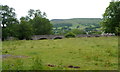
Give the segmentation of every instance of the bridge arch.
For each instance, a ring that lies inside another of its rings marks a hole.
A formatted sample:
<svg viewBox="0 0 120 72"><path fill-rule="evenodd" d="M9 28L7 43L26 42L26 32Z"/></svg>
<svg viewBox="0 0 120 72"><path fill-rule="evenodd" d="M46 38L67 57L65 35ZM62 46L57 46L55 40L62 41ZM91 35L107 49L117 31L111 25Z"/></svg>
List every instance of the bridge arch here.
<svg viewBox="0 0 120 72"><path fill-rule="evenodd" d="M43 37L42 37L37 40L44 40L49 38Z"/></svg>
<svg viewBox="0 0 120 72"><path fill-rule="evenodd" d="M52 39L63 39L63 37L61 37L57 36L59 37L55 37Z"/></svg>

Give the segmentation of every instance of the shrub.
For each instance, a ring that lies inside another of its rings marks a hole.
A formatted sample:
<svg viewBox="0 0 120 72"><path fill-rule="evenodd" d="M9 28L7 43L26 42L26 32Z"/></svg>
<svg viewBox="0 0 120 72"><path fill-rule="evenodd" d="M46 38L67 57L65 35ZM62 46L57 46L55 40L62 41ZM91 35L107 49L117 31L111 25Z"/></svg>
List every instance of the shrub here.
<svg viewBox="0 0 120 72"><path fill-rule="evenodd" d="M8 59L2 62L2 70L23 70L24 69L24 65L23 64L24 63L23 60L19 58L18 59L16 58L12 60L8 58ZM14 72L14 71L10 71L10 72ZM16 72L16 71L15 72ZM18 71L19 72L19 71ZM21 71L20 72L21 72Z"/></svg>
<svg viewBox="0 0 120 72"><path fill-rule="evenodd" d="M72 32L70 32L66 34L65 37L68 38L73 38L77 36Z"/></svg>
<svg viewBox="0 0 120 72"><path fill-rule="evenodd" d="M85 34L87 33L83 30L77 29L73 29L70 31L76 34L76 35L81 34Z"/></svg>

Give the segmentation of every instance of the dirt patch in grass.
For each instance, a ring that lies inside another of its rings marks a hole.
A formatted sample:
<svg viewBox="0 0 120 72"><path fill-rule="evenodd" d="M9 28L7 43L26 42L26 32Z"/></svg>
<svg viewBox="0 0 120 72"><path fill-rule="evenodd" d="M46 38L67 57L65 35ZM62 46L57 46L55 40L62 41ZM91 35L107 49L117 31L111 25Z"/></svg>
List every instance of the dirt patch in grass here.
<svg viewBox="0 0 120 72"><path fill-rule="evenodd" d="M13 55L8 54L4 55L0 55L0 58L6 58L10 57L15 58L27 58L29 56L17 55Z"/></svg>
<svg viewBox="0 0 120 72"><path fill-rule="evenodd" d="M71 65L67 66L63 66L57 65L49 64L46 66L51 67L62 67L73 68L81 68L79 66L75 66Z"/></svg>

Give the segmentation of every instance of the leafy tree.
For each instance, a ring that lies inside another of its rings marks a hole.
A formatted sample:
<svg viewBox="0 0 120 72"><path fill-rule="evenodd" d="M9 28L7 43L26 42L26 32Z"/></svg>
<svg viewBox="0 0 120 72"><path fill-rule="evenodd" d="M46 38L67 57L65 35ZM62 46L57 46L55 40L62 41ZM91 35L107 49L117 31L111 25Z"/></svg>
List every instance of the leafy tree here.
<svg viewBox="0 0 120 72"><path fill-rule="evenodd" d="M39 9L37 10L30 9L28 12L28 17L33 19L33 18L38 16L42 18L48 17L47 16L45 12L44 11L42 15L42 13Z"/></svg>
<svg viewBox="0 0 120 72"><path fill-rule="evenodd" d="M31 39L32 34L33 36L33 31L31 25L29 25L29 22L22 20L21 21L17 28L17 36L15 36L21 40L24 39L28 39L26 40Z"/></svg>
<svg viewBox="0 0 120 72"><path fill-rule="evenodd" d="M10 26L10 25L18 23L18 20L17 20L15 12L14 13L15 9L13 8L11 8L6 5L3 6L2 4L1 7L2 5L2 10L0 10L0 14L1 14L3 19L2 22L3 28L6 26L4 25L9 26Z"/></svg>
<svg viewBox="0 0 120 72"><path fill-rule="evenodd" d="M30 18L27 20L29 20L29 24L32 25L34 34L36 35L40 35L51 34L52 32L51 33L52 29L52 24L50 24L50 21L46 18L47 16L45 12L42 13L40 10L36 10L30 9L28 12L28 16L26 17ZM25 19L26 19L26 18L25 17Z"/></svg>
<svg viewBox="0 0 120 72"><path fill-rule="evenodd" d="M0 18L0 20L2 23L2 36L3 40L7 38L8 37L13 36L11 37L16 37L20 39L30 39L33 34L38 34L36 35L45 34L50 34L52 29L52 25L51 25L49 20L45 18L47 17L45 16L47 16L45 12L42 14L40 10L36 10L30 9L28 12L28 16L24 17L22 17L20 18L21 22L19 23L16 17L16 15L14 11L15 11L15 9L8 7L10 6L4 5L5 6L1 5L0 6L0 16L3 18Z"/></svg>
<svg viewBox="0 0 120 72"><path fill-rule="evenodd" d="M0 5L1 11L0 9L0 14L2 17L2 38L3 40L10 36L14 36L16 32L15 32L14 28L15 29L16 24L18 24L19 23L16 17L16 15L14 11L16 10L13 8L8 7L10 6L4 5Z"/></svg>
<svg viewBox="0 0 120 72"><path fill-rule="evenodd" d="M20 19L21 21L25 21L29 22L30 18L27 16L25 17L21 17Z"/></svg>
<svg viewBox="0 0 120 72"><path fill-rule="evenodd" d="M39 35L50 34L52 29L52 25L51 25L49 20L45 18L46 13L42 13L44 14L42 15L40 10L36 10L30 9L28 12L28 16L24 17L21 17L20 19L21 21L19 25L18 24L18 28L17 33L18 31L17 37L20 39L31 39L31 37L34 33L34 35Z"/></svg>
<svg viewBox="0 0 120 72"><path fill-rule="evenodd" d="M101 23L103 27L103 30L106 32L119 34L120 36L120 32L118 30L120 27L119 22L120 24L120 1L115 1L117 2L110 2L109 6L107 7L105 13L103 15L103 19Z"/></svg>
<svg viewBox="0 0 120 72"><path fill-rule="evenodd" d="M50 21L48 19L39 17L38 15L37 17L36 17L31 21L33 26L33 30L36 35L40 35L51 34L52 26L50 23Z"/></svg>

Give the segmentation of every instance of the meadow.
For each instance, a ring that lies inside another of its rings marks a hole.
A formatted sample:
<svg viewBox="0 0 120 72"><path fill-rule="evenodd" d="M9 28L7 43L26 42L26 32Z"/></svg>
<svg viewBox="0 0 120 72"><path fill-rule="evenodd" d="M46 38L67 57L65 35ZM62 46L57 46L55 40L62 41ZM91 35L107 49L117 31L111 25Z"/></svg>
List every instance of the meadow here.
<svg viewBox="0 0 120 72"><path fill-rule="evenodd" d="M2 59L2 66L3 70L117 70L118 68L118 37L91 37L85 38L87 37L83 37L79 38L68 38L52 40L23 40L7 41L3 41L2 44L2 54L5 55Z"/></svg>

